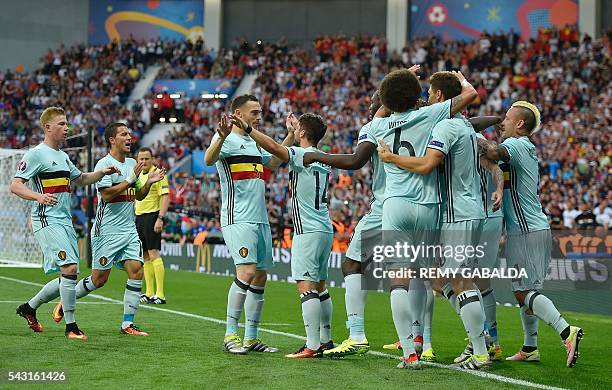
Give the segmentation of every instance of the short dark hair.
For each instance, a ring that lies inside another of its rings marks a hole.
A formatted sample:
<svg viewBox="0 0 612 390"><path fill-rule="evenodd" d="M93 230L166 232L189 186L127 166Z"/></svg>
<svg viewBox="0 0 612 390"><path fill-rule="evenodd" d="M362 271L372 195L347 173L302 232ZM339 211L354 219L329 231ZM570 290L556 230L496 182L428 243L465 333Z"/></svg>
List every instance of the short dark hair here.
<svg viewBox="0 0 612 390"><path fill-rule="evenodd" d="M384 77L379 89L379 93L382 104L390 110L394 112L403 112L413 108L417 100L421 94L421 88L419 80L414 73L406 69L392 71Z"/></svg>
<svg viewBox="0 0 612 390"><path fill-rule="evenodd" d="M436 91L440 90L445 99L451 99L461 94L462 88L461 83L456 75L448 71L440 71L433 74L430 78L430 83L432 90Z"/></svg>
<svg viewBox="0 0 612 390"><path fill-rule="evenodd" d="M376 113L380 108L382 105L379 94L379 92L377 89L373 95L372 95L371 99L371 103L369 107L370 111L370 119L373 119Z"/></svg>
<svg viewBox="0 0 612 390"><path fill-rule="evenodd" d="M107 126L104 132L104 137L108 147L112 146L111 145L110 142L110 138L112 137L116 137L117 132L118 128L123 127L127 127L127 124L119 122L114 122Z"/></svg>
<svg viewBox="0 0 612 390"><path fill-rule="evenodd" d="M525 107L518 106L514 106L514 108L519 108L520 118L524 120L524 127L527 131L531 133L531 131L535 128L536 122L536 118L533 112L529 109Z"/></svg>
<svg viewBox="0 0 612 390"><path fill-rule="evenodd" d="M298 120L300 124L300 128L305 131L306 135L306 139L315 146L316 146L326 133L327 127L322 117L319 115L312 113L305 113L300 116Z"/></svg>
<svg viewBox="0 0 612 390"><path fill-rule="evenodd" d="M246 94L235 97L232 101L231 106L231 112L233 113L239 108L249 101L253 101L258 102L258 99L253 95L249 94Z"/></svg>
<svg viewBox="0 0 612 390"><path fill-rule="evenodd" d="M137 152L136 156L142 152L146 152L150 153L153 158L153 154L152 149L151 149L147 147L141 147Z"/></svg>

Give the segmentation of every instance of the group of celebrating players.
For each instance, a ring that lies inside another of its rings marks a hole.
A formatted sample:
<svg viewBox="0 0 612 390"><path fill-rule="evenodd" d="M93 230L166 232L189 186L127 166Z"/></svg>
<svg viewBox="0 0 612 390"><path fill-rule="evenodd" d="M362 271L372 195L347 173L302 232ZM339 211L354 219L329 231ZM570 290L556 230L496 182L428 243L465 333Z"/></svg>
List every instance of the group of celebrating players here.
<svg viewBox="0 0 612 390"><path fill-rule="evenodd" d="M44 131L44 142L27 151L19 164L10 188L15 195L33 202L31 210L31 222L35 237L43 252L44 274L60 273L60 277L50 281L31 299L17 308L17 314L25 318L30 328L41 333L43 329L36 316L36 309L43 304L60 297L52 312L53 320L58 323L64 318L66 326L65 333L67 338L87 340L88 336L78 327L75 316L76 300L103 286L107 281L113 265L125 270L128 276L124 296L124 313L120 333L139 336L149 335L134 325L134 318L140 302L143 274L143 246L136 229L134 204L135 200L144 200L152 186L165 178L165 169L149 169L144 173L145 163L130 158L132 137L129 128L123 123L111 123L103 133L110 152L97 162L94 172L84 173L74 166L67 154L60 149L68 134L69 126L64 110L59 107L49 107L41 113L40 124ZM71 183L84 186L96 183L98 203L94 224L91 233L92 259L92 274L77 282L80 257L77 244L77 236L73 227L71 212ZM145 174L146 180L140 180L141 173ZM25 185L29 180L31 189Z"/></svg>
<svg viewBox="0 0 612 390"><path fill-rule="evenodd" d="M388 73L372 98L370 121L360 130L354 154L324 154L316 148L326 131L325 119L314 113L304 113L298 118L289 112L286 122L288 133L281 145L259 130L262 110L256 96L244 95L233 99L230 116L223 116L204 158L208 165L215 163L220 176L222 200L221 221L223 236L236 266L236 276L228 292L227 321L224 348L228 353L279 352L258 337L258 326L262 311L267 271L272 265L271 238L265 200L264 166L272 171L285 162L289 168L294 233L291 251L292 278L297 282L307 342L288 358L340 357L365 353L371 348L365 334L366 273L371 262L372 249L364 242L381 240L390 245L398 237L414 246L434 238L445 245L476 245L486 238L489 247L481 258L474 256L459 260L452 256L414 259L388 258L384 266L389 269L436 267L455 270L499 267L498 246L505 225L506 235L507 266L522 271L521 276L512 280L512 289L519 305L524 334L523 348L505 360L540 361L537 345L538 322L540 318L559 333L567 353L566 366L573 367L579 355L578 348L584 330L568 324L549 298L540 293L550 260L551 232L538 197L539 176L536 149L528 137L540 128L540 113L533 104L517 100L502 119L495 117L466 118L460 114L477 96L477 92L460 72L438 72L431 76L428 103L420 101L421 87L416 66ZM389 280L392 315L399 341L383 348L403 350L403 358L397 368L419 368L422 361L436 361L431 342L433 290L441 292L461 318L470 341L455 362L460 369L482 370L503 357L497 337L496 303L489 279L459 277L429 280L404 276ZM374 198L369 211L358 223L342 265L346 287L345 299L350 337L335 346L331 337L332 301L326 287L328 261L334 235L327 205L327 188L331 167L349 170L361 169L369 160L373 167L372 190ZM477 132L497 123L503 143L493 143ZM246 322L244 339L238 335L238 323L244 310Z"/></svg>
<svg viewBox="0 0 612 390"><path fill-rule="evenodd" d="M414 246L429 240L432 231L438 242L450 245L476 245L486 237L490 245L482 258L421 258L409 262L400 258L388 258L384 265L388 269L440 267L446 269L498 268L498 245L504 226L507 234L506 253L508 267L524 270L524 276L511 281L519 305L524 334L523 348L507 360L538 361L537 336L539 318L555 329L566 347L568 368L576 363L582 329L568 324L548 297L540 293L550 260L551 233L538 197L538 157L529 136L540 128L540 113L534 105L520 100L514 103L499 126L504 142L495 145L477 132L501 121L496 116L467 119L460 114L478 95L460 72L438 72L431 76L428 103L422 102L418 66L388 73L372 98L370 121L360 130L354 154L324 154L316 148L326 131L325 119L314 113L304 113L298 118L289 112L286 122L288 133L281 145L259 130L262 111L256 96L240 95L231 102L231 116L224 115L205 155L205 162L218 168L222 196L221 221L223 237L236 266L236 276L229 289L224 349L231 354L280 351L259 339L258 328L263 307L267 270L273 266L272 241L265 199L264 166L273 170L286 163L289 169L294 232L291 251L292 278L297 282L307 342L288 358L340 357L365 353L371 348L365 334L366 274L372 254L365 241L378 240L391 244L398 237ZM68 123L63 109L51 106L43 112L39 121L46 135L43 143L25 153L10 188L14 194L33 203L31 212L33 232L43 251L45 274L60 272L60 277L49 282L30 300L16 309L35 332L43 331L35 312L41 304L61 297L52 314L55 321L65 320L67 338L88 339L75 323L76 300L105 285L113 265L127 272L121 333L142 336L149 335L134 325L143 279L143 251L134 220L134 201L144 199L153 184L164 179L164 169L151 170L139 181L144 165L129 157L132 137L125 123L113 123L104 130L109 153L96 164L95 172L81 173L60 148L68 133ZM418 368L422 361L436 361L432 345L433 290L441 292L461 318L470 342L455 362L461 369L480 370L503 357L497 338L496 302L489 280L460 277L430 280L403 276L389 280L392 315L399 341L384 347L404 352L398 368ZM355 171L371 161L373 167L371 210L359 221L342 265L346 287L345 300L350 336L337 346L331 338L332 300L326 288L328 262L334 238L327 202L327 189L332 167ZM98 206L91 234L93 273L77 282L79 257L70 208L71 183L84 186L96 183ZM238 335L238 324L244 310L246 319L244 339Z"/></svg>

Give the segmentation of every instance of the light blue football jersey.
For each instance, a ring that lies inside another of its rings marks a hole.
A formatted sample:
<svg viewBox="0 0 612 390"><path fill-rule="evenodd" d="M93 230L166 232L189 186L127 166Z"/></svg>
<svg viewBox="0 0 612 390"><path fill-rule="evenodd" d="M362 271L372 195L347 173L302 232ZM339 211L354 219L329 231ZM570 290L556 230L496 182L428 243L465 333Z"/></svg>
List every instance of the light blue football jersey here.
<svg viewBox="0 0 612 390"><path fill-rule="evenodd" d="M254 223L269 224L265 198L265 183L263 179L264 165L272 158L271 154L259 148L254 140L249 135L241 135L232 131L225 140L222 146L218 160L215 164L220 177L222 199L221 216L221 225L225 226L237 223ZM213 144L218 137L216 133L212 140Z"/></svg>
<svg viewBox="0 0 612 390"><path fill-rule="evenodd" d="M450 117L451 99L443 102L401 113L395 113L386 118L376 118L372 121L371 130L377 140L383 139L384 141L395 154L424 157L434 126L439 122ZM384 163L384 168L386 176L384 199L395 197L403 197L414 203L423 204L440 204L440 197L436 170L431 175L422 175L409 172L398 167L394 164Z"/></svg>
<svg viewBox="0 0 612 390"><path fill-rule="evenodd" d="M435 149L445 154L443 166L439 167L439 181L442 197L442 221L446 223L453 223L463 221L485 219L481 193L479 169L480 165L477 149L476 135L472 126L468 120L461 115L457 114L452 118L443 120L435 125L428 148Z"/></svg>
<svg viewBox="0 0 612 390"><path fill-rule="evenodd" d="M493 211L493 201L491 200L492 194L496 191L497 187L493 177L489 171L480 166L479 168L480 178L480 182L483 206L485 213L485 218L492 218L503 217L503 214L501 206L497 211ZM476 133L476 138L487 139L480 133Z"/></svg>
<svg viewBox="0 0 612 390"><path fill-rule="evenodd" d="M536 153L536 149L527 136L516 138L509 138L503 141L502 146L506 148L510 156L510 161L501 165L504 175L504 187L503 212L508 233L526 233L541 230L550 229L547 218L543 211L539 198L539 161Z"/></svg>
<svg viewBox="0 0 612 390"><path fill-rule="evenodd" d="M382 212L382 203L384 199L386 175L385 173L384 166L380 160L377 151L378 143L372 128L372 121L370 121L361 128L358 137L358 145L364 142L369 142L374 144L375 148L370 160L372 168L372 181L371 188L373 195L373 199L370 205L370 211L374 210Z"/></svg>
<svg viewBox="0 0 612 390"><path fill-rule="evenodd" d="M303 159L305 152L321 152L312 146L307 148L297 147L289 147L289 161L290 187L292 195L292 208L295 234L299 234L315 232L333 233L333 229L328 208L327 190L330 172L331 171L329 166L316 162L304 168Z"/></svg>
<svg viewBox="0 0 612 390"><path fill-rule="evenodd" d="M31 211L32 228L34 232L51 224L56 224L72 226L71 203L71 182L81 176L81 171L76 168L64 151L54 149L43 143L27 151L20 162L14 177L29 181L32 190L39 193L48 194L54 194L58 203L52 206L39 204L36 200L32 202Z"/></svg>
<svg viewBox="0 0 612 390"><path fill-rule="evenodd" d="M136 190L138 182L133 183L132 185L109 201L105 201L100 192L101 189L112 187L124 181L137 164L136 160L132 158L125 158L124 162L119 161L108 154L98 161L95 167L96 171L112 166L119 168L120 172L104 176L100 181L96 183L98 203L94 224L92 228L92 235L96 237L112 234L137 234L135 223L135 213L134 204L136 197Z"/></svg>

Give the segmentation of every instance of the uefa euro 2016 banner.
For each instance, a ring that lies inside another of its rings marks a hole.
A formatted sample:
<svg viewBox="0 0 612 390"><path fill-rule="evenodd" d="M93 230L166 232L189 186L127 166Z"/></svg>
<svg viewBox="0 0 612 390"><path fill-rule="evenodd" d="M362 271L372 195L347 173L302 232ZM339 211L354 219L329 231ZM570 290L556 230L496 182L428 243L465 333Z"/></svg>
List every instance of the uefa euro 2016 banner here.
<svg viewBox="0 0 612 390"><path fill-rule="evenodd" d="M154 82L153 89L154 93L159 93L165 90L169 93L180 93L188 96L195 97L202 95L206 98L217 98L226 99L232 96L235 88L231 81L227 79L159 79Z"/></svg>
<svg viewBox="0 0 612 390"><path fill-rule="evenodd" d="M577 24L578 18L578 5L576 0L411 0L409 23L410 38L423 37L431 34L440 35L445 41L456 40L473 40L479 38L482 32L495 33L500 31L507 32L512 29L524 40L537 36L538 27L550 27L555 26L560 29L569 24Z"/></svg>
<svg viewBox="0 0 612 390"><path fill-rule="evenodd" d="M612 315L612 302L609 298L612 287L612 234L588 232L560 232L554 232L552 256L544 287L546 294L563 310L578 312ZM175 270L185 270L225 276L235 276L235 266L227 248L224 244L198 246L191 244L183 245L163 242L161 252L166 267ZM269 279L273 281L295 282L291 276L291 250L284 248L273 248L274 267L269 272ZM332 252L329 261L328 285L332 287L344 287L341 264L344 259L344 253ZM514 306L516 303L511 290L511 279L492 279L492 285L495 290L496 298L500 305ZM507 269L505 258L500 258L500 269Z"/></svg>
<svg viewBox="0 0 612 390"><path fill-rule="evenodd" d="M161 0L90 0L89 5L90 12L88 40L90 44L105 44L115 40L125 39L131 36L138 40L147 40L159 38L171 40L183 40L187 37L195 41L199 35L204 38L204 0L183 0L179 1Z"/></svg>

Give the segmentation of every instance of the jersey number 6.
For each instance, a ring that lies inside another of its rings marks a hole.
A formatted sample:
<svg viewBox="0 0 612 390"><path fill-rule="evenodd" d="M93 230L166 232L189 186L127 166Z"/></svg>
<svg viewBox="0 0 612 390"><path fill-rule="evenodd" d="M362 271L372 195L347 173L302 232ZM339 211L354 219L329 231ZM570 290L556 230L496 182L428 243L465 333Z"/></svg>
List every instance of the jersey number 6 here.
<svg viewBox="0 0 612 390"><path fill-rule="evenodd" d="M400 148L404 147L404 148L408 149L409 155L412 156L416 156L414 148L410 142L406 141L400 141L401 132L401 128L399 128L395 130L393 145L393 154L395 154L399 155L399 152Z"/></svg>

